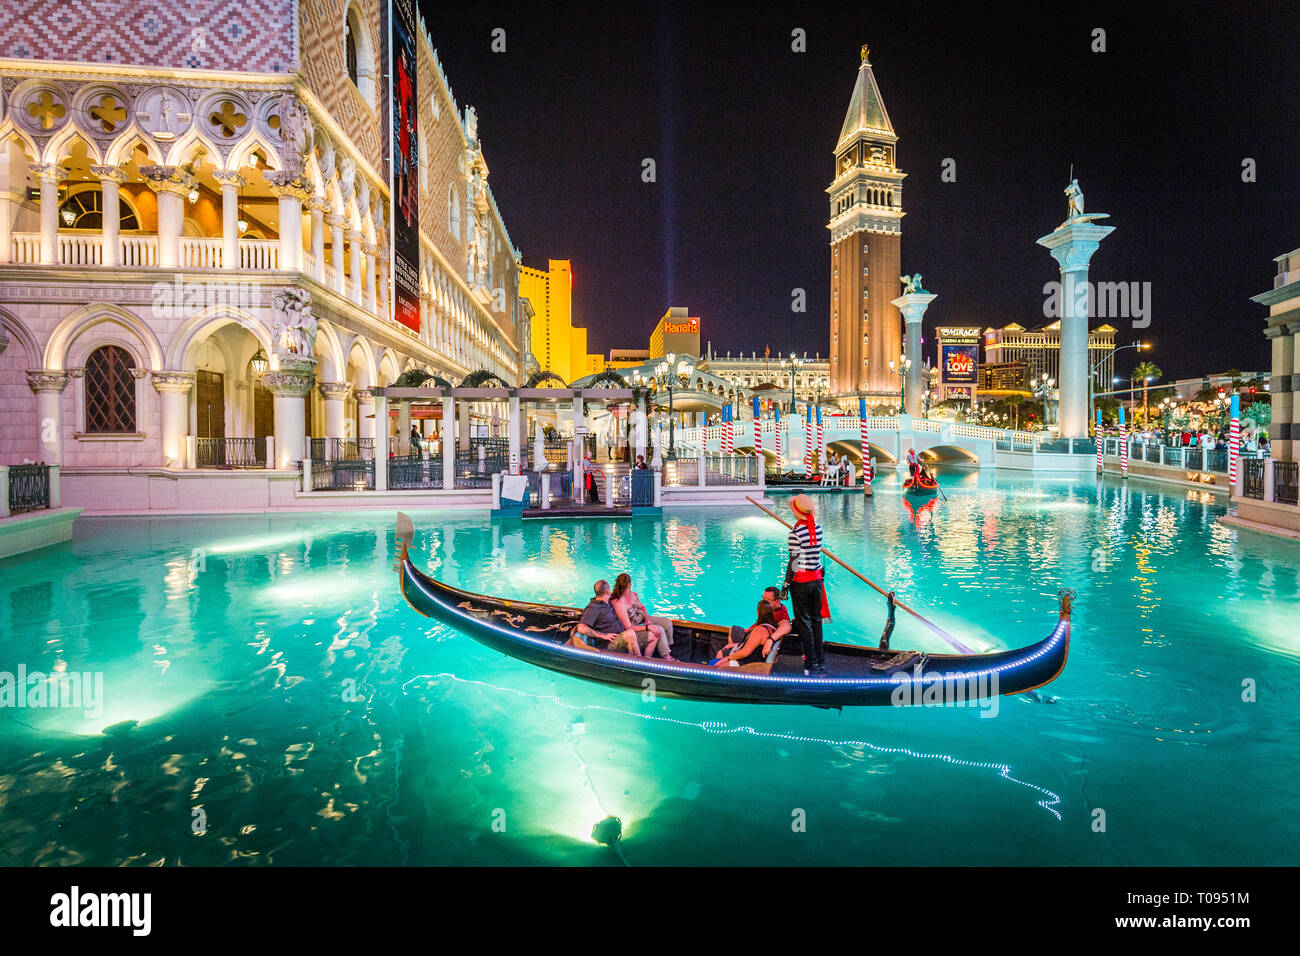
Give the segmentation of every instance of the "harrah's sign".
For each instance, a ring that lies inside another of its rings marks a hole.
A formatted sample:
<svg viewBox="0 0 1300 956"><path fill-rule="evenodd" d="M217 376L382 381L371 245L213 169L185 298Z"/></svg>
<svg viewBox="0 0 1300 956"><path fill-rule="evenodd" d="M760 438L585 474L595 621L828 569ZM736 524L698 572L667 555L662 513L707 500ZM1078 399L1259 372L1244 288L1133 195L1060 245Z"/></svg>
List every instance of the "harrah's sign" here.
<svg viewBox="0 0 1300 956"><path fill-rule="evenodd" d="M663 330L665 334L687 334L698 333L699 329L699 318L691 318L684 322L677 323L671 322L665 322L663 326Z"/></svg>

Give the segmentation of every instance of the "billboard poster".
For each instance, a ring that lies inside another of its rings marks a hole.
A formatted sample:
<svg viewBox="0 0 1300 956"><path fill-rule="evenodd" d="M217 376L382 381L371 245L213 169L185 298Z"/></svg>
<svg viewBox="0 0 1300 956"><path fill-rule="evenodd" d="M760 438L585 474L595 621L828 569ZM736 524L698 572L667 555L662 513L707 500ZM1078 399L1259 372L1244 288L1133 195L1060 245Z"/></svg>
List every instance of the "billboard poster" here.
<svg viewBox="0 0 1300 956"><path fill-rule="evenodd" d="M941 374L943 384L975 385L977 381L978 345L952 345L944 344L942 348L942 357Z"/></svg>
<svg viewBox="0 0 1300 956"><path fill-rule="evenodd" d="M418 176L418 114L415 0L390 0L388 49L390 87L389 92L390 118L389 133L390 161L392 300L395 320L416 332L420 333Z"/></svg>

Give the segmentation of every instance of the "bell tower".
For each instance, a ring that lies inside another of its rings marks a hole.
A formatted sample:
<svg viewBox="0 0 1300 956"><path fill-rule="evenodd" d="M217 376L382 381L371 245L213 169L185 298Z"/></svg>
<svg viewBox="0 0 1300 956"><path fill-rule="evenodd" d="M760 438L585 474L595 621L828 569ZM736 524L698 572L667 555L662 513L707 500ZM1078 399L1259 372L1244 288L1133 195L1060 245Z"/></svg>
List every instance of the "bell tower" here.
<svg viewBox="0 0 1300 956"><path fill-rule="evenodd" d="M868 46L861 47L861 63L844 123L835 148L835 176L827 191L830 201L828 228L831 234L830 373L832 394L873 393L899 393L900 377L889 369L890 359L897 361L902 346L902 316L892 302L897 293L899 276L903 173L896 167L896 137L870 65Z"/></svg>

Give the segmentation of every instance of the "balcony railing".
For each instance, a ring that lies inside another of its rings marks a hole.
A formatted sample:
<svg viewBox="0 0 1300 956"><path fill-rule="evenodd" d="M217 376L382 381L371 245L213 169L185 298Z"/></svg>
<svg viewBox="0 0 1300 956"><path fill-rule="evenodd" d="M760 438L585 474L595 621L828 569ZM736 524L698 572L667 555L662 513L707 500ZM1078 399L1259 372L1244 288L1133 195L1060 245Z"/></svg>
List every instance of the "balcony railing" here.
<svg viewBox="0 0 1300 956"><path fill-rule="evenodd" d="M267 443L265 438L239 437L235 438L196 438L196 468L264 468L266 464L266 451Z"/></svg>
<svg viewBox="0 0 1300 956"><path fill-rule="evenodd" d="M8 468L8 505L10 514L15 514L50 508L50 465L15 465Z"/></svg>
<svg viewBox="0 0 1300 956"><path fill-rule="evenodd" d="M103 261L103 241L98 233L62 233L58 234L58 265L100 265ZM180 267L187 269L218 269L223 267L223 240L219 238L202 238L182 237L180 241ZM239 268L246 270L275 270L279 268L279 240L240 238L238 242ZM118 237L120 265L130 267L156 267L158 263L158 237L154 235L122 235ZM10 245L10 261L17 265L36 265L40 263L40 235L35 233L13 233Z"/></svg>

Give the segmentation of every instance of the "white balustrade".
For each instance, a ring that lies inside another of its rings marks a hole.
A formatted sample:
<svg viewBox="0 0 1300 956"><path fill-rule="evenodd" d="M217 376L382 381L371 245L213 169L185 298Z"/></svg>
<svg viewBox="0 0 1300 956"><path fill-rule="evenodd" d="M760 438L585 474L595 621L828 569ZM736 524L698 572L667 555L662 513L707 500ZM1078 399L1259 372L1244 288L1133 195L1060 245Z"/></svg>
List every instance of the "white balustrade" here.
<svg viewBox="0 0 1300 956"><path fill-rule="evenodd" d="M240 268L248 270L274 270L278 268L278 256L279 244L278 240L242 239L239 241L240 257Z"/></svg>
<svg viewBox="0 0 1300 956"><path fill-rule="evenodd" d="M11 237L11 250L10 257L12 263L24 265L40 263L40 234L28 233L13 233Z"/></svg>
<svg viewBox="0 0 1300 956"><path fill-rule="evenodd" d="M211 269L220 268L222 263L222 240L218 238L181 238L181 264L184 269Z"/></svg>
<svg viewBox="0 0 1300 956"><path fill-rule="evenodd" d="M148 267L157 266L157 236L132 235L130 236L119 236L120 252L120 262L122 266L139 267Z"/></svg>
<svg viewBox="0 0 1300 956"><path fill-rule="evenodd" d="M59 253L59 262L63 265L96 265L102 263L102 237L97 233L60 233L58 237Z"/></svg>

